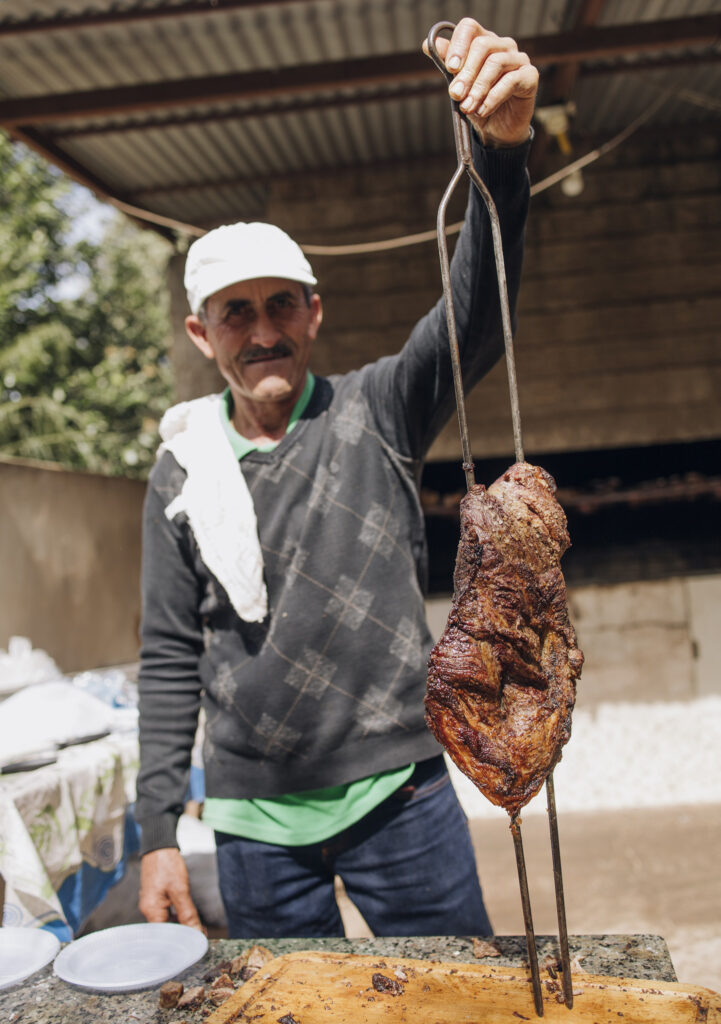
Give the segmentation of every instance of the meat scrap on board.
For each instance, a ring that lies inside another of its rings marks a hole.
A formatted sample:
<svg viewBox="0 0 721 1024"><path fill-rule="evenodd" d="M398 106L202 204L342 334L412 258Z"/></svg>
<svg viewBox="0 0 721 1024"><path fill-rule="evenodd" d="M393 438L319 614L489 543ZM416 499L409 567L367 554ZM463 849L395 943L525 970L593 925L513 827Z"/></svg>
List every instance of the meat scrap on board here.
<svg viewBox="0 0 721 1024"><path fill-rule="evenodd" d="M461 536L454 573L454 596L445 631L430 653L425 707L428 726L456 764L492 802L505 808L512 817L537 793L561 756L563 746L570 738L572 710L583 659L568 614L565 583L559 561L570 544L565 513L555 498L556 485L544 469L519 461L488 488L475 484L461 500Z"/></svg>

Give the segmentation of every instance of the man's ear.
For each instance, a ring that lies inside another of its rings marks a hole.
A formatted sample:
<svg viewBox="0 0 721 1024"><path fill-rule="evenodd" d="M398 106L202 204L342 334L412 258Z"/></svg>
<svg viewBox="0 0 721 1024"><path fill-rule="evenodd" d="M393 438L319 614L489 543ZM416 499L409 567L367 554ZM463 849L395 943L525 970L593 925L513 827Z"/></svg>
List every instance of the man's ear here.
<svg viewBox="0 0 721 1024"><path fill-rule="evenodd" d="M191 340L207 359L214 359L215 355L211 345L207 337L207 333L205 324L197 314L191 314L185 318L185 325L186 331Z"/></svg>
<svg viewBox="0 0 721 1024"><path fill-rule="evenodd" d="M311 297L310 301L311 317L311 321L309 327L309 335L314 341L323 318L323 311L321 298L319 294L315 293Z"/></svg>

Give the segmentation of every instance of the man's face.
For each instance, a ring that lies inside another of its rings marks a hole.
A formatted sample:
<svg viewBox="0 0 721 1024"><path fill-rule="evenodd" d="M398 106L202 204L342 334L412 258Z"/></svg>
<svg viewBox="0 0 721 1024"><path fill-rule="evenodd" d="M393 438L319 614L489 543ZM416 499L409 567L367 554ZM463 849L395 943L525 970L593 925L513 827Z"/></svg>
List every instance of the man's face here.
<svg viewBox="0 0 721 1024"><path fill-rule="evenodd" d="M230 387L235 402L294 402L300 395L304 387L312 342L315 338L322 318L321 298L315 293L308 302L300 283L280 278L261 278L232 285L210 296L205 305L205 317L191 316L186 319L186 327L191 338L206 356L215 359L220 372Z"/></svg>

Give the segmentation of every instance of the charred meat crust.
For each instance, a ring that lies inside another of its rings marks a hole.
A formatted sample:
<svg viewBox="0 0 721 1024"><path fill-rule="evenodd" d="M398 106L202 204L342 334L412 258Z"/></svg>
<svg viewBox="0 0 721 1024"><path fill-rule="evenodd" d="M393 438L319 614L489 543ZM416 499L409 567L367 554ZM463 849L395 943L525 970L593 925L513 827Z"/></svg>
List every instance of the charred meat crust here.
<svg viewBox="0 0 721 1024"><path fill-rule="evenodd" d="M430 654L425 708L428 726L457 765L491 801L514 815L538 792L569 738L576 686L583 661L568 614L565 585L559 560L570 544L565 514L555 498L555 482L544 469L518 462L489 488L473 486L461 502L461 536L454 575L454 595L446 629Z"/></svg>

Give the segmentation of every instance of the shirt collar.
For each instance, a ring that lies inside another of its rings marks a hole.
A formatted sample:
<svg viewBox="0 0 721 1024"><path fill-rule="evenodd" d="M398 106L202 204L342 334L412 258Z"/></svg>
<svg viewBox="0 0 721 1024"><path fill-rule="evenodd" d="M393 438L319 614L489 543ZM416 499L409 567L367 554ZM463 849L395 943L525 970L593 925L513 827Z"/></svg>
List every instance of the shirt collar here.
<svg viewBox="0 0 721 1024"><path fill-rule="evenodd" d="M263 445L258 445L241 435L235 428L232 421L233 401L230 389L226 388L223 393L220 408L221 421L234 453L239 460L254 451L267 452L272 451L280 441L271 442ZM293 429L305 410L313 393L315 385L315 378L311 372L307 371L305 386L302 393L293 407L286 431L286 435Z"/></svg>

